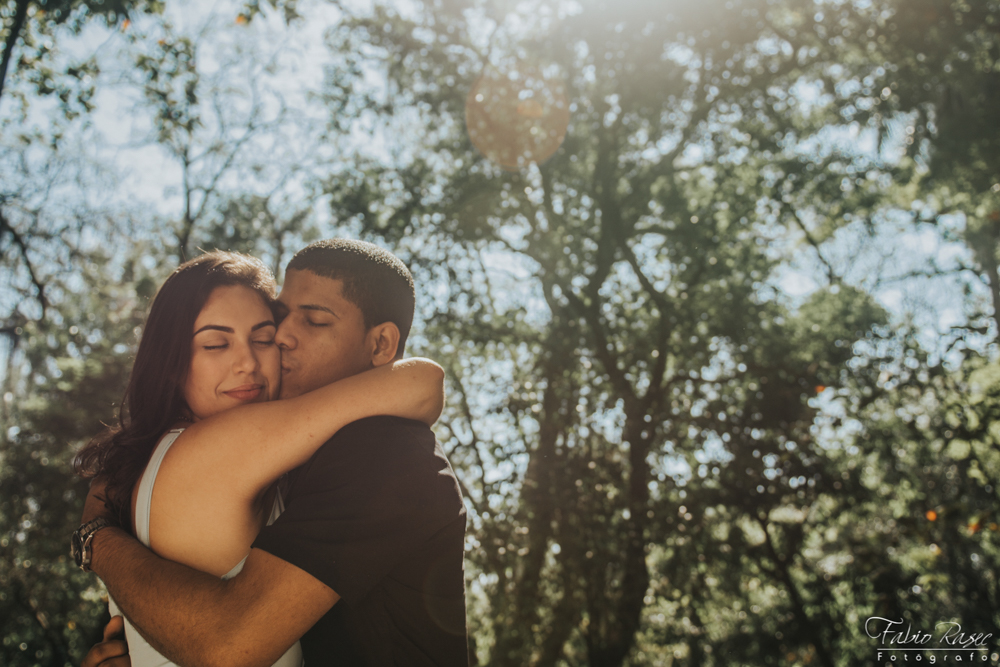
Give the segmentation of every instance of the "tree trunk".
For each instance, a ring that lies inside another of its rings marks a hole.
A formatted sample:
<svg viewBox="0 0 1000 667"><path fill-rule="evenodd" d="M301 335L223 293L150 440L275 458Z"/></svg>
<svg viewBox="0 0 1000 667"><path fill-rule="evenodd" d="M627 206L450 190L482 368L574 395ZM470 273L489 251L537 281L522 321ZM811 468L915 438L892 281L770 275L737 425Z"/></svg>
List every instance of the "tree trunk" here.
<svg viewBox="0 0 1000 667"><path fill-rule="evenodd" d="M539 590L555 509L556 471L559 467L558 441L564 434L572 417L571 400L573 388L566 383L564 371L575 363L572 352L572 326L561 325L557 318L553 323L547 347L550 352L541 364L540 373L547 383L543 399L538 444L529 461L522 489L521 501L528 531L528 553L521 559L521 572L513 599L512 619L502 634L498 633L494 659L498 664L523 665L534 648L535 640L533 628L538 624L540 608L545 602Z"/></svg>
<svg viewBox="0 0 1000 667"><path fill-rule="evenodd" d="M804 602L792 578L785 559L779 556L774 546L769 530L768 521L757 519L764 533L767 549L781 580L789 594L792 604L795 609L796 618L804 631L804 635L810 639L815 647L819 662L825 667L835 667L828 646L821 633L806 612Z"/></svg>
<svg viewBox="0 0 1000 667"><path fill-rule="evenodd" d="M12 23L7 36L2 59L0 63L0 101L2 97L9 66L12 59L13 48L19 37L25 23L29 4L31 0L18 0L15 11Z"/></svg>

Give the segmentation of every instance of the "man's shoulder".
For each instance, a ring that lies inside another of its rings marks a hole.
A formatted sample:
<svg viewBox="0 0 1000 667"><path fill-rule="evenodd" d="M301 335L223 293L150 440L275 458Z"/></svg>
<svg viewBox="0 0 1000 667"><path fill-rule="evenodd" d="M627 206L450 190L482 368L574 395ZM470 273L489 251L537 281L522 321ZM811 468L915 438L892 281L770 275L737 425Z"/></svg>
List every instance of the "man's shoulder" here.
<svg viewBox="0 0 1000 667"><path fill-rule="evenodd" d="M293 472L290 480L294 495L333 492L359 498L375 495L386 503L393 498L452 516L465 512L459 483L447 457L431 429L422 422L393 417L380 416L360 420L347 425L321 447L307 464Z"/></svg>
<svg viewBox="0 0 1000 667"><path fill-rule="evenodd" d="M316 459L321 460L336 461L342 465L364 465L368 463L383 465L411 465L415 462L434 458L435 450L439 450L434 432L423 422L388 416L378 416L355 421L345 426L326 442L317 452Z"/></svg>
<svg viewBox="0 0 1000 667"><path fill-rule="evenodd" d="M355 421L341 428L326 444L337 444L356 440L375 441L384 441L390 444L396 442L413 440L434 441L433 431L423 422L392 416L376 416Z"/></svg>
<svg viewBox="0 0 1000 667"><path fill-rule="evenodd" d="M388 416L377 416L356 421L344 427L322 445L304 469L309 471L308 476L323 479L337 478L342 479L360 475L364 479L390 478L401 475L409 476L421 470L431 473L447 469L447 474L452 474L449 463L432 430L423 422Z"/></svg>

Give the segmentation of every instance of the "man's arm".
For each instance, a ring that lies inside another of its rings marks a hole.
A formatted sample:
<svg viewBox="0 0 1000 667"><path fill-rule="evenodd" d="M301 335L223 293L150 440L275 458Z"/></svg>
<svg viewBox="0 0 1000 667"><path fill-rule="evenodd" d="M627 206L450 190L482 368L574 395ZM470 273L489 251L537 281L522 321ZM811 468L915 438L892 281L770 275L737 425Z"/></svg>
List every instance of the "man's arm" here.
<svg viewBox="0 0 1000 667"><path fill-rule="evenodd" d="M92 568L103 580L113 598L144 637L162 654L181 665L271 665L340 598L333 590L301 569L259 549L252 549L240 574L226 581L177 563L160 558L125 532L116 528L105 528L94 535Z"/></svg>

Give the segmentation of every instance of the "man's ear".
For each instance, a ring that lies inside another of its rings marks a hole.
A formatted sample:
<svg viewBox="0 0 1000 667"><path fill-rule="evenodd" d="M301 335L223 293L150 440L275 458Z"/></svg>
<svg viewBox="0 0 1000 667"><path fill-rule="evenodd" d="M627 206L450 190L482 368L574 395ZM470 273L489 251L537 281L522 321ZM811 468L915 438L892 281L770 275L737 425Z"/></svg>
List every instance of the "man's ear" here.
<svg viewBox="0 0 1000 667"><path fill-rule="evenodd" d="M368 339L371 345L372 353L372 365L376 367L392 362L396 357L400 337L400 333L397 325L391 322L385 322L373 327L368 333Z"/></svg>

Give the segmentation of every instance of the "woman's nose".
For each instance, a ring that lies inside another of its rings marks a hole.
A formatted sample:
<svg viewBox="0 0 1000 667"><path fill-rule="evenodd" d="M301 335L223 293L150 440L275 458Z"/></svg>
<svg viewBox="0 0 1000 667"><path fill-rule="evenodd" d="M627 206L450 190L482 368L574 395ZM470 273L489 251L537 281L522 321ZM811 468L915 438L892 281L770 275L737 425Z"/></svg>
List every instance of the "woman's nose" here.
<svg viewBox="0 0 1000 667"><path fill-rule="evenodd" d="M260 363L256 351L253 347L252 343L238 347L238 356L234 363L234 369L239 372L254 372L260 367Z"/></svg>

